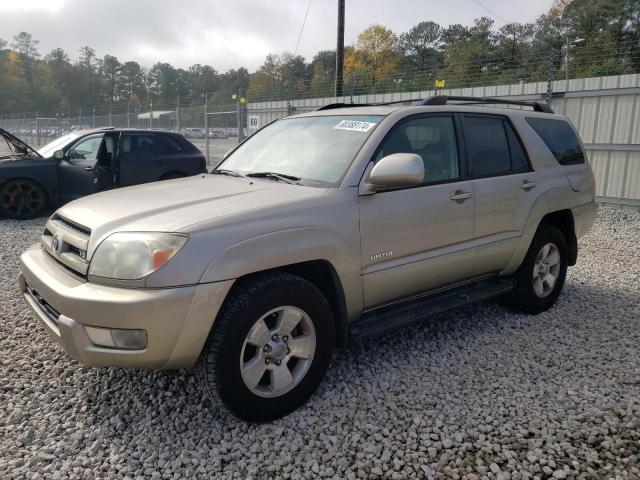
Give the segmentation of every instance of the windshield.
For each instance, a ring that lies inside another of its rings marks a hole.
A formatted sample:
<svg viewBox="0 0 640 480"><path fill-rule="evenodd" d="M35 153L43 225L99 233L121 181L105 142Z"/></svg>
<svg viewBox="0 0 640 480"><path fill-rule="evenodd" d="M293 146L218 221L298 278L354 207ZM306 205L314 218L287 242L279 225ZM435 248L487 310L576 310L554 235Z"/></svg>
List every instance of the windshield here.
<svg viewBox="0 0 640 480"><path fill-rule="evenodd" d="M44 146L37 152L45 158L52 157L55 151L58 150L63 149L63 147L80 136L80 132L73 132L62 136L52 141Z"/></svg>
<svg viewBox="0 0 640 480"><path fill-rule="evenodd" d="M322 186L335 186L344 175L357 153L382 117L378 116L317 116L279 120L257 132L235 150L219 167L245 175L253 173L266 172L300 178L302 184Z"/></svg>

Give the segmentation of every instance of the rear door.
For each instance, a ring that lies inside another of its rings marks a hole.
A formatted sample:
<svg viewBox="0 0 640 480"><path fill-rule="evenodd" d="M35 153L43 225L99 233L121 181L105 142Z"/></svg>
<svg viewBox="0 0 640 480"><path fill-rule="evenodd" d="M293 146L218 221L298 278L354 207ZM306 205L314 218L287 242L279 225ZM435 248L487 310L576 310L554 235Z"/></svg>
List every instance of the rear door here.
<svg viewBox="0 0 640 480"><path fill-rule="evenodd" d="M118 160L119 182L119 186L128 186L158 180L165 168L163 154L156 135L151 133L124 132L121 136Z"/></svg>
<svg viewBox="0 0 640 480"><path fill-rule="evenodd" d="M409 188L392 189L359 197L364 299L365 307L373 307L467 278L473 256L471 241L473 236L473 201L472 182L464 179L464 170L459 151L459 129L454 115L448 114L411 116L399 122L390 132L380 146L375 160L394 153L414 153L420 155L425 165L425 178L423 184Z"/></svg>
<svg viewBox="0 0 640 480"><path fill-rule="evenodd" d="M470 176L473 180L473 188L475 196L475 221L474 236L478 244L475 255L474 266L478 274L502 270L507 266L516 250L531 205L535 199L535 178L525 151L519 138L507 117L497 115L463 114L462 121Z"/></svg>

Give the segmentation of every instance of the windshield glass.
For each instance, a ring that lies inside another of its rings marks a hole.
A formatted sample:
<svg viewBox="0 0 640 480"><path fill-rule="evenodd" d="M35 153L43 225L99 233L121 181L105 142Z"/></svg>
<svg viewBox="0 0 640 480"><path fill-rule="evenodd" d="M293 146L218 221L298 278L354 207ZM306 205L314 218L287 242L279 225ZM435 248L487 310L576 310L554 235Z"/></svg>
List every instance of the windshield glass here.
<svg viewBox="0 0 640 480"><path fill-rule="evenodd" d="M219 167L246 175L251 173L268 172L300 178L302 184L322 186L336 186L337 182L343 177L355 156L382 117L378 116L317 116L286 119L277 121L257 132L231 154Z"/></svg>
<svg viewBox="0 0 640 480"><path fill-rule="evenodd" d="M44 146L37 152L45 158L52 157L55 151L61 149L69 143L74 140L80 136L80 132L73 132L62 136L52 141Z"/></svg>

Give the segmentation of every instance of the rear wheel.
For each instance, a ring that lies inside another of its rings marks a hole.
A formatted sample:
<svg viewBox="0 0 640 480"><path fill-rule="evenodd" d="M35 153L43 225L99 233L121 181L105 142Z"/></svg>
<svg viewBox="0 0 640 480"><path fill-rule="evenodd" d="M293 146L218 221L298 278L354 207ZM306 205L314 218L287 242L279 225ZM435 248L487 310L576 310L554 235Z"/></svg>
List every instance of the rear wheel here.
<svg viewBox="0 0 640 480"><path fill-rule="evenodd" d="M213 400L222 404L238 416L248 421L266 421L281 417L302 405L313 393L325 375L334 347L334 332L332 311L325 297L314 285L302 278L286 273L272 273L247 281L241 281L230 295L217 318L198 365L198 376L206 391Z"/></svg>
<svg viewBox="0 0 640 480"><path fill-rule="evenodd" d="M511 296L511 303L514 307L527 313L536 314L549 309L556 301L564 285L568 264L568 250L565 238L561 230L554 226L542 224L538 229L533 239L528 252L520 268L515 276L516 286Z"/></svg>
<svg viewBox="0 0 640 480"><path fill-rule="evenodd" d="M7 217L17 219L25 219L37 217L43 212L47 205L47 197L42 187L35 182L27 179L15 179L7 182L0 187L0 212Z"/></svg>

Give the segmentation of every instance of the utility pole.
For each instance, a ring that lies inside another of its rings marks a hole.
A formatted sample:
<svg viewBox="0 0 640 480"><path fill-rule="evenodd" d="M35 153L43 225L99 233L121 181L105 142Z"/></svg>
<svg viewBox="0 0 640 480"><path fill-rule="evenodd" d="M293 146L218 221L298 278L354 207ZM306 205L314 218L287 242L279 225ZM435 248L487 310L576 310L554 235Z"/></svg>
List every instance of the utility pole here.
<svg viewBox="0 0 640 480"><path fill-rule="evenodd" d="M344 55L344 42L345 0L338 0L338 15L337 36L336 59L335 95L337 97L343 96L343 77Z"/></svg>

